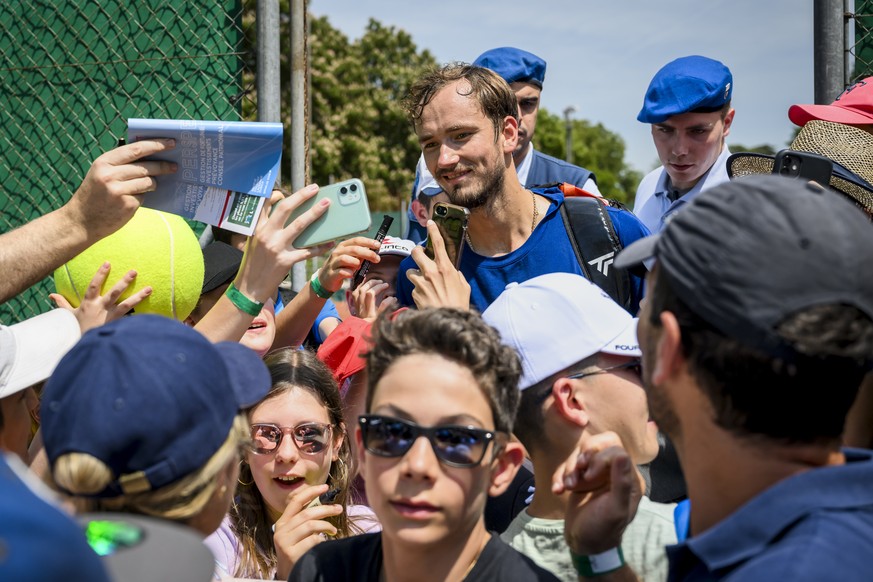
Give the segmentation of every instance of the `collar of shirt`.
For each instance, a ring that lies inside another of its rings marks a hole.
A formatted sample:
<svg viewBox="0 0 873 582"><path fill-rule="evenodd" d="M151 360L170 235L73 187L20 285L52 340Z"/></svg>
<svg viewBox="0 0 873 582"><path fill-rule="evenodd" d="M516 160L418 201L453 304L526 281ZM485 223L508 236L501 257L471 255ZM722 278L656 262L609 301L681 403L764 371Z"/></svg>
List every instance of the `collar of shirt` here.
<svg viewBox="0 0 873 582"><path fill-rule="evenodd" d="M517 173L519 181L522 185L526 184L528 174L530 170L534 156L534 148L531 143L528 153L522 161L520 165L517 166Z"/></svg>
<svg viewBox="0 0 873 582"><path fill-rule="evenodd" d="M687 539L684 543L670 547L671 572L676 561L688 566L688 549L711 572L736 565L760 554L789 528L809 515L825 509L842 510L873 505L873 488L868 487L873 481L873 451L845 448L846 464L809 470L779 482L749 501L721 522L699 535Z"/></svg>

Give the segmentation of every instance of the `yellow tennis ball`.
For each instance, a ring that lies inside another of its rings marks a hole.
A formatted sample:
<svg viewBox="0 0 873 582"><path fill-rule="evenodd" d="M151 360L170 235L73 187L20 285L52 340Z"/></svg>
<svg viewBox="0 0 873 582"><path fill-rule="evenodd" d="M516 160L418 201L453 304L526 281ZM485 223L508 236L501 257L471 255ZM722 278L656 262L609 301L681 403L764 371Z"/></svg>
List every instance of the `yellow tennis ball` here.
<svg viewBox="0 0 873 582"><path fill-rule="evenodd" d="M103 262L110 261L111 271L100 293L106 293L129 269L137 270L136 279L120 297L125 298L147 286L152 286L152 294L133 308L136 313L151 313L163 315L183 321L197 305L204 279L204 261L197 237L185 221L179 216L147 208L140 208L129 222L118 231L96 243L55 271L54 278L57 291L75 307L79 305L91 280Z"/></svg>

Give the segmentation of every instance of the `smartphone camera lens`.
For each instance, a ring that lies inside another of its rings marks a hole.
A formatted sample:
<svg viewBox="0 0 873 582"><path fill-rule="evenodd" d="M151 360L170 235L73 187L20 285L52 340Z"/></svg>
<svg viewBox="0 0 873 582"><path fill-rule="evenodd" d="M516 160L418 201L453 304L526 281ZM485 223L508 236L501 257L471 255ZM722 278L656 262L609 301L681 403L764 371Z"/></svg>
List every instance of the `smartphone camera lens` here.
<svg viewBox="0 0 873 582"><path fill-rule="evenodd" d="M340 192L342 194L346 194L348 191L346 187L341 187Z"/></svg>
<svg viewBox="0 0 873 582"><path fill-rule="evenodd" d="M352 192L356 192L357 188L358 187L354 184L353 184L349 186L349 190Z"/></svg>
<svg viewBox="0 0 873 582"><path fill-rule="evenodd" d="M447 213L447 209L444 207L440 206L436 208L436 213L440 216L445 216Z"/></svg>

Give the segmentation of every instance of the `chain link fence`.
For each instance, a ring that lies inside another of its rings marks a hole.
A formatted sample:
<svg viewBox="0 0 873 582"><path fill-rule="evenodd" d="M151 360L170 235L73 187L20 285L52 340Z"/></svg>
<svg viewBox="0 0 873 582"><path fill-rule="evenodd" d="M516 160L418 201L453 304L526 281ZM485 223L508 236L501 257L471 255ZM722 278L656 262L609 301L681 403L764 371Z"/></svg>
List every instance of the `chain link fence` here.
<svg viewBox="0 0 873 582"><path fill-rule="evenodd" d="M255 0L215 0L208 2L173 0L153 3L118 0L5 0L0 7L0 152L0 232L5 232L61 206L71 197L95 157L116 146L118 138L125 136L128 117L238 120L255 118L254 68L256 57L250 40L254 37ZM51 279L46 279L20 296L0 306L0 321L8 325L51 308L47 295L54 289Z"/></svg>
<svg viewBox="0 0 873 582"><path fill-rule="evenodd" d="M847 39L847 50L854 59L854 68L847 74L849 86L860 80L873 75L873 0L854 0L854 11L847 16L854 21L854 38Z"/></svg>

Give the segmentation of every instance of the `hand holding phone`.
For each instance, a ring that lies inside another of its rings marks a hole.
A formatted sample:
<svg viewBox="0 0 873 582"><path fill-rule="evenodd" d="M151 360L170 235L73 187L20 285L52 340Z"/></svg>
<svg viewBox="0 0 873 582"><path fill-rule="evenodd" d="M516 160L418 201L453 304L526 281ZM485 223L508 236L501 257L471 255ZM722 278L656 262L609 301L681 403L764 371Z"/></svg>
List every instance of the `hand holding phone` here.
<svg viewBox="0 0 873 582"><path fill-rule="evenodd" d="M364 260L357 271L356 271L351 283L351 291L357 288L363 280L368 272L371 264L369 260ZM375 240L381 243L384 239L393 221L393 217L389 215L384 215L382 223L375 236Z"/></svg>
<svg viewBox="0 0 873 582"><path fill-rule="evenodd" d="M434 211L432 219L436 224L444 241L446 252L453 265L458 268L461 258L469 219L470 211L465 207L443 202L439 202L434 205ZM428 237L425 251L428 257L433 260L435 256L431 237Z"/></svg>
<svg viewBox="0 0 873 582"><path fill-rule="evenodd" d="M815 182L824 187L829 187L834 162L825 157L807 152L784 149L777 153L772 173L794 178L800 178Z"/></svg>
<svg viewBox="0 0 873 582"><path fill-rule="evenodd" d="M308 200L294 211L288 220L289 223L310 208L324 199L330 199L330 205L325 213L302 231L293 242L296 248L307 248L367 231L371 225L371 217L364 185L359 179L353 179L321 187L315 197Z"/></svg>

